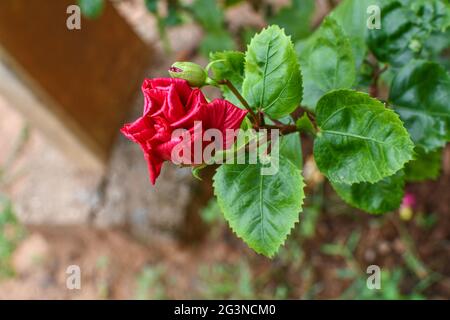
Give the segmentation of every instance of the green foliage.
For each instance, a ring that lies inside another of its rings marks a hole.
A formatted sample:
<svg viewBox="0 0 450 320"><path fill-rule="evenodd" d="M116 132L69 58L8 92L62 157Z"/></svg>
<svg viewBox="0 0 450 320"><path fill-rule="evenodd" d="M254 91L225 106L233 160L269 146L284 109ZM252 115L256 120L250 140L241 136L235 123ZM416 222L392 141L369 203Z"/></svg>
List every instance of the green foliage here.
<svg viewBox="0 0 450 320"><path fill-rule="evenodd" d="M249 146L264 130L279 130L281 138L278 173L271 175L262 175L261 171L268 164L224 164L219 167L214 178L214 188L220 210L214 208L205 212L222 212L233 231L258 253L272 258L298 220L303 201L302 154L299 133L308 133L314 141L314 157L318 168L330 181L339 196L352 206L373 214L380 214L398 209L403 197L405 181L415 181L437 177L439 173L441 151L450 140L450 77L444 66L450 67L446 51L450 46L450 8L447 0L343 0L311 34L310 26L315 1L293 0L289 5L274 13L272 4L252 3L269 17L272 24L250 39L246 52L232 51L236 44L227 29L223 9L241 2L236 0L228 1L195 0L189 5L183 6L196 20L206 33L199 50L210 58L209 77L205 83L219 87L225 99L248 111L248 115L241 125L241 129L255 129L247 138L236 141L233 148L216 152L213 158L219 162L230 155L236 159L239 150L246 157L255 150ZM381 29L370 30L368 26L370 12L368 8L373 5L382 5ZM381 89L381 83L390 90L387 105L377 99L386 91ZM157 14L156 1L147 1L150 11ZM169 14L177 12L176 0L169 9ZM316 218L312 218L307 234L311 234ZM274 160L278 155L271 152L266 158ZM195 175L208 164L193 169ZM244 27L239 33L246 35L250 29Z"/></svg>
<svg viewBox="0 0 450 320"><path fill-rule="evenodd" d="M314 139L314 155L318 168L330 181L339 196L352 206L373 214L380 214L397 209L402 201L405 181L437 177L439 170L439 155L434 151L443 147L449 140L449 76L445 69L435 62L410 60L406 55L401 59L408 61L402 69L393 69L382 79L388 84L392 82L389 99L389 109L380 101L364 93L350 90L357 86L363 89L377 84L380 62L367 57L366 37L371 42L373 35L367 35L367 7L379 2L344 0L322 23L312 35L296 44L297 59L290 39L279 26L270 26L252 38L246 53L226 51L210 54L211 67L214 81L229 80L262 120L252 116L248 118L246 127L264 127L266 123L276 128L289 128L289 134L281 140L280 173L268 177L260 175L261 165L224 165L219 168L214 179L215 192L224 215L233 230L254 250L267 256L273 256L297 221L303 198L303 183L299 169L302 165L301 145L297 135L292 135L293 131L310 133ZM430 5L420 0L412 1L407 8L421 16L423 29L431 36L436 36L438 28L444 28L445 23L436 18L436 0ZM294 125L288 115L298 108L301 99L303 106L316 113L296 118ZM245 107L229 88L219 84L225 97L241 107ZM436 59L445 46L439 43L430 51ZM404 55L403 48L397 48L398 55Z"/></svg>
<svg viewBox="0 0 450 320"><path fill-rule="evenodd" d="M210 53L210 64L213 75L213 79L216 81L227 80L231 82L238 90L238 91L242 93L242 85L244 78L244 70L245 56L242 52L234 51L226 51L222 52L218 52ZM238 98L231 92L227 86L221 85L220 87L225 98L234 104L243 108Z"/></svg>
<svg viewBox="0 0 450 320"><path fill-rule="evenodd" d="M299 232L303 239L308 239L313 238L316 234L316 228L319 217L321 213L321 207L315 203L311 204L313 205L305 206L300 218L299 228Z"/></svg>
<svg viewBox="0 0 450 320"><path fill-rule="evenodd" d="M353 231L346 240L345 244L339 243L330 243L322 245L321 252L328 255L336 256L340 256L351 261L354 259L354 252L358 245L359 241L361 237L361 233L358 231Z"/></svg>
<svg viewBox="0 0 450 320"><path fill-rule="evenodd" d="M356 277L349 287L347 289L340 297L340 299L374 300L420 300L424 299L424 296L416 292L406 295L401 292L401 287L405 274L404 270L400 268L396 268L392 270L381 270L381 283L383 284L381 290L371 290L367 288L366 277L362 276Z"/></svg>
<svg viewBox="0 0 450 320"><path fill-rule="evenodd" d="M211 199L206 206L202 209L201 214L202 219L205 223L210 224L219 221L221 218L221 211L219 206L216 200L215 199Z"/></svg>
<svg viewBox="0 0 450 320"><path fill-rule="evenodd" d="M355 65L352 49L349 39L346 37L342 29L335 20L329 17L325 19L321 26L303 45L301 49L297 48L299 51L299 57L302 70L304 88L304 92L302 105L306 106L313 112L318 101L325 93L335 89L347 89L351 88L355 81L356 76Z"/></svg>
<svg viewBox="0 0 450 320"><path fill-rule="evenodd" d="M216 1L204 0L195 0L191 5L190 9L196 19L206 32L206 34L200 46L200 51L204 56L208 57L211 52L227 50L231 50L235 48L235 44L229 33L224 29L224 16L223 12Z"/></svg>
<svg viewBox="0 0 450 320"><path fill-rule="evenodd" d="M169 1L168 4L168 10L167 15L165 18L165 25L168 26L175 26L181 24L183 21L183 19L178 6L178 2L176 1Z"/></svg>
<svg viewBox="0 0 450 320"><path fill-rule="evenodd" d="M446 57L445 51L450 47L450 27L446 32L438 33L430 35L425 45L425 49L429 51L428 56L429 56L428 60L437 62L449 71L450 71L450 60L448 57L448 52Z"/></svg>
<svg viewBox="0 0 450 320"><path fill-rule="evenodd" d="M434 151L427 153L421 148L416 148L416 155L417 153L416 159L408 163L405 168L405 172L406 180L414 182L427 180L429 179L433 180L438 177L441 169L442 163L442 149L438 149Z"/></svg>
<svg viewBox="0 0 450 320"><path fill-rule="evenodd" d="M154 14L156 14L158 11L158 6L159 0L144 0L145 5L148 11Z"/></svg>
<svg viewBox="0 0 450 320"><path fill-rule="evenodd" d="M227 50L232 50L235 48L235 44L233 40L229 34L225 31L221 30L221 31L207 33L200 45L200 51L203 55L207 57L210 52L220 51Z"/></svg>
<svg viewBox="0 0 450 320"><path fill-rule="evenodd" d="M11 204L9 200L5 198L0 194L0 279L5 277L9 277L14 275L14 271L11 266L10 261L12 255L16 247L19 242L25 236L25 231L19 223L16 218Z"/></svg>
<svg viewBox="0 0 450 320"><path fill-rule="evenodd" d="M104 0L78 0L78 4L80 8L82 14L86 17L90 19L95 19L99 17L102 13L105 5Z"/></svg>
<svg viewBox="0 0 450 320"><path fill-rule="evenodd" d="M294 49L289 37L285 35L284 31L277 26L271 26L255 36L250 43L246 54L245 71L245 78L243 84L243 92L244 96L253 108L264 111L269 116L275 119L279 119L289 114L297 107L301 100L302 94L301 75L299 66Z"/></svg>
<svg viewBox="0 0 450 320"><path fill-rule="evenodd" d="M293 41L295 42L306 37L310 34L311 30L311 22L315 7L315 0L293 0L291 5L283 8L274 16L269 19L269 24L278 25L282 28L284 28L287 34L291 35Z"/></svg>
<svg viewBox="0 0 450 320"><path fill-rule="evenodd" d="M143 268L142 272L137 276L136 283L136 299L141 300L146 300L150 299L155 300L155 299L159 300L166 299L166 291L162 281L162 278L164 274L164 271L161 266L148 266Z"/></svg>
<svg viewBox="0 0 450 320"><path fill-rule="evenodd" d="M205 265L200 267L199 273L202 290L202 297L209 299L250 299L256 295L254 284L252 280L251 270L246 262L242 262L236 265L222 264Z"/></svg>
<svg viewBox="0 0 450 320"><path fill-rule="evenodd" d="M367 47L365 43L366 35L368 31L367 24L368 15L367 14L367 8L372 5L377 5L380 0L345 0L329 15L336 20L343 29L345 33L350 40L350 42L353 52L357 71L359 68L367 53Z"/></svg>
<svg viewBox="0 0 450 320"><path fill-rule="evenodd" d="M375 183L386 177L390 176L403 168L404 164L412 159L414 146L408 134L397 115L377 100L372 98L365 94L347 90L341 90L329 93L320 100L317 107L317 122L320 132L314 143L314 154L318 167L331 181L339 183L350 184L365 182Z"/></svg>
<svg viewBox="0 0 450 320"><path fill-rule="evenodd" d="M288 160L293 163L296 168L302 168L303 164L302 151L300 137L298 133L293 134L281 137L281 141L280 143L279 150L280 154Z"/></svg>
<svg viewBox="0 0 450 320"><path fill-rule="evenodd" d="M443 33L450 25L450 4L441 0L400 0L396 1L388 0L384 0L381 7L382 13L382 28L378 30L369 30L367 37L367 42L370 49L380 61L389 63L395 66L401 66L415 58L428 58L434 53L434 49L439 50L439 43L435 44L428 42L429 38L433 37L437 42L446 41L435 36Z"/></svg>
<svg viewBox="0 0 450 320"><path fill-rule="evenodd" d="M254 250L269 257L273 256L284 242L287 236L298 220L298 216L302 206L304 196L303 189L303 180L300 169L280 154L279 165L279 171L273 175L261 175L262 164L225 164L218 169L214 178L214 189L220 206L228 223L233 230L240 237Z"/></svg>
<svg viewBox="0 0 450 320"><path fill-rule="evenodd" d="M203 28L209 32L213 32L222 31L222 27L224 22L224 15L222 10L218 7L217 1L203 0L196 0L191 4L191 9L197 21L201 24Z"/></svg>
<svg viewBox="0 0 450 320"><path fill-rule="evenodd" d="M296 122L296 126L299 131L301 132L305 132L310 133L314 135L316 134L316 131L313 124L307 114L308 113L304 113Z"/></svg>
<svg viewBox="0 0 450 320"><path fill-rule="evenodd" d="M373 184L369 183L361 183L350 185L332 182L333 187L340 197L346 201L350 205L370 213L379 214L394 210L398 208L402 201L404 193L404 175L402 171L399 172L378 182Z"/></svg>
<svg viewBox="0 0 450 320"><path fill-rule="evenodd" d="M391 87L389 99L394 106L395 111L399 114L416 145L422 148L427 152L443 147L450 139L450 76L446 70L437 63L425 61L411 61L400 70L394 79Z"/></svg>

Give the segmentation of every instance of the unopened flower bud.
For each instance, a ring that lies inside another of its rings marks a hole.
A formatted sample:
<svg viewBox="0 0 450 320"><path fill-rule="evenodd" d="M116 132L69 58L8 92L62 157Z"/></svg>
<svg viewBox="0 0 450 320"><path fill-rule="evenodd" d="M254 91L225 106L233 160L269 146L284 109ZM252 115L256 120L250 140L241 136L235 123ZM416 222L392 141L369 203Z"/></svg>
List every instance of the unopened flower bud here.
<svg viewBox="0 0 450 320"><path fill-rule="evenodd" d="M413 216L413 209L416 203L416 200L414 195L409 193L406 193L403 199L402 203L400 207L399 214L401 219L407 221L411 220Z"/></svg>
<svg viewBox="0 0 450 320"><path fill-rule="evenodd" d="M199 87L204 86L207 78L207 73L200 65L190 62L175 62L169 70L169 73L172 78L178 78L182 79L187 80L191 87Z"/></svg>

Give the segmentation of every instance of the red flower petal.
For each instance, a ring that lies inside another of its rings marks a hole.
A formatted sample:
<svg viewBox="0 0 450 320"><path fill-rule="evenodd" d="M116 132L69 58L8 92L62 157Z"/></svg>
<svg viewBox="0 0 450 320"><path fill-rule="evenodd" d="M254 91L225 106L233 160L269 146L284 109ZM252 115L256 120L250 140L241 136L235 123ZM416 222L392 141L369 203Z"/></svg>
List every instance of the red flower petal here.
<svg viewBox="0 0 450 320"><path fill-rule="evenodd" d="M168 91L165 102L163 105L162 110L165 118L171 123L176 121L185 115L186 112L180 97L179 93L173 85L168 88Z"/></svg>
<svg viewBox="0 0 450 320"><path fill-rule="evenodd" d="M121 132L129 139L134 142L139 144L143 149L143 150L147 150L147 141L151 139L155 134L155 130L151 124L150 118L146 117L139 117L135 122L126 124L121 128Z"/></svg>
<svg viewBox="0 0 450 320"><path fill-rule="evenodd" d="M160 174L162 166L162 165L164 161L159 159L156 157L150 154L146 153L144 153L145 158L147 162L148 169L150 181L151 181L152 185L155 185L156 180Z"/></svg>
<svg viewBox="0 0 450 320"><path fill-rule="evenodd" d="M240 126L248 111L240 109L231 103L225 100L220 99L216 99L210 103L203 109L204 115L203 120L205 129L216 128L220 130L224 135L224 143L225 149L229 148L234 141L226 141L226 129L238 130Z"/></svg>
<svg viewBox="0 0 450 320"><path fill-rule="evenodd" d="M226 100L214 100L209 104L200 89L191 89L186 80L165 78L146 79L141 87L145 97L144 115L132 123L126 124L121 130L126 137L140 145L144 153L148 166L150 181L154 184L161 171L163 161L172 161L172 149L180 143L190 143L191 152L181 156L182 163L198 164L202 163L203 149L207 144L202 141L204 130L215 128L221 131L224 136L224 145L227 149L234 141L226 141L226 129L238 130L247 112L238 108ZM172 137L172 132L176 129L186 129L191 140L185 141L186 138ZM194 153L198 154L196 159ZM200 150L195 150L196 146Z"/></svg>
<svg viewBox="0 0 450 320"><path fill-rule="evenodd" d="M157 78L153 79L145 79L143 83L141 88L145 98L144 114L148 113L153 114L159 110L162 106L161 96L163 100L167 97L169 89L175 90L179 96L182 105L186 104L190 96L192 89L189 85L186 80L181 79L165 78Z"/></svg>
<svg viewBox="0 0 450 320"><path fill-rule="evenodd" d="M202 110L207 102L203 94L199 89L194 89L189 99L186 107L187 113L182 117L178 119L178 121L171 123L171 128L184 128L188 129L192 127L195 121L201 121L204 113Z"/></svg>

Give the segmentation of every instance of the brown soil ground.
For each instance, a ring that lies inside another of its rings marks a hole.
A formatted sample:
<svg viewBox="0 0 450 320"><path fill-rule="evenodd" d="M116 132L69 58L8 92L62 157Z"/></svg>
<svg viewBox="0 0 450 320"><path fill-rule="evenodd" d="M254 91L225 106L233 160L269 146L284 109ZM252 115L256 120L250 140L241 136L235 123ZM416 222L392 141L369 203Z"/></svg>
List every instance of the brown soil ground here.
<svg viewBox="0 0 450 320"><path fill-rule="evenodd" d="M195 212L188 216L186 223L186 232L178 236L176 240L159 240L149 245L145 245L128 236L126 230L99 230L80 227L62 227L56 228L28 227L27 236L20 244L13 255L12 263L16 271L15 277L0 282L0 298L63 299L95 299L100 298L117 299L150 298L277 298L340 298L353 281L339 277L339 270L361 270L353 279L366 279L365 270L371 264L379 265L382 270L403 269L404 275L398 286L405 298L411 297L414 287L429 280L429 284L420 292L423 298L450 299L450 269L448 263L450 256L449 227L450 205L448 196L450 188L450 177L447 166L439 181L408 185L408 191L414 193L418 201L413 219L405 223L396 212L382 217L374 217L352 209L339 201L330 187L326 184L322 190L327 200L320 203L318 220L311 238L300 234L297 227L278 256L272 261L252 252L232 233L221 219L208 225ZM343 244L356 231L361 235L351 258L325 254L322 249L324 244ZM65 285L67 265L78 264L82 271L82 290L68 290ZM433 215L437 220L430 228L420 223L424 215ZM248 293L239 288L239 284L245 285L242 273L249 272ZM146 282L142 277L146 269L153 270L155 278ZM419 262L411 263L410 255L414 255ZM313 190L309 189L309 198L313 197ZM206 179L205 188L210 185Z"/></svg>

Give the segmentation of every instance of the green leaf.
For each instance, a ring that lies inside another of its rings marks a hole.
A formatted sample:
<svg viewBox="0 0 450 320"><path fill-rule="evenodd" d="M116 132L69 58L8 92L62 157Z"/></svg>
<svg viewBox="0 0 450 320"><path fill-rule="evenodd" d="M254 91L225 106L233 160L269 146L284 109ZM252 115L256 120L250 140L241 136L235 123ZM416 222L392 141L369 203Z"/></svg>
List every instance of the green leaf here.
<svg viewBox="0 0 450 320"><path fill-rule="evenodd" d="M223 80L227 79L236 87L242 95L242 85L244 78L244 69L245 57L244 53L236 51L224 51L222 52L215 52L210 54L211 69L213 74L213 79L217 81ZM234 104L243 108L238 98L229 90L227 86L223 85L220 87L223 94L224 98L228 100Z"/></svg>
<svg viewBox="0 0 450 320"><path fill-rule="evenodd" d="M417 148L417 155L416 159L408 163L405 168L406 181L416 182L420 181L429 180L429 179L434 180L438 177L441 169L442 163L442 149L438 149L434 151L427 153L421 148Z"/></svg>
<svg viewBox="0 0 450 320"><path fill-rule="evenodd" d="M317 106L316 119L319 130L314 146L314 154L318 167L328 178L334 182L349 184L364 182L375 183L386 177L391 176L403 167L405 163L412 159L414 146L408 134L397 115L391 110L387 109L381 102L364 93L348 90L338 90L325 95L319 102Z"/></svg>
<svg viewBox="0 0 450 320"><path fill-rule="evenodd" d="M202 165L198 166L192 167L191 174L192 172L193 177L197 179L198 180L202 181L201 175L201 171L205 168L206 168L207 165Z"/></svg>
<svg viewBox="0 0 450 320"><path fill-rule="evenodd" d="M440 0L406 0L390 1L383 0L381 7L382 12L381 19L382 28L378 30L369 30L367 36L367 44L379 61L386 62L398 67L403 65L414 58L429 58L432 47L427 41L433 35L444 32L450 25L450 5Z"/></svg>
<svg viewBox="0 0 450 320"><path fill-rule="evenodd" d="M302 168L303 164L302 151L301 142L299 133L295 133L280 137L281 141L279 146L281 155L292 162L297 168Z"/></svg>
<svg viewBox="0 0 450 320"><path fill-rule="evenodd" d="M350 205L372 214L380 214L395 210L400 206L404 195L404 174L401 169L397 174L385 178L378 182L373 184L369 183L360 183L351 185L333 182L331 183L334 189L341 198Z"/></svg>
<svg viewBox="0 0 450 320"><path fill-rule="evenodd" d="M412 2L410 6L418 18L420 24L428 29L428 31L434 32L435 31L443 32L450 27L450 2L447 0L407 0Z"/></svg>
<svg viewBox="0 0 450 320"><path fill-rule="evenodd" d="M296 121L296 128L302 132L312 133L310 134L316 135L316 131L313 124L308 116L306 112L302 115L303 116Z"/></svg>
<svg viewBox="0 0 450 320"><path fill-rule="evenodd" d="M318 100L326 93L334 89L347 89L351 88L355 81L356 77L355 62L350 42L344 33L342 29L334 19L328 17L323 22L321 26L308 40L299 55L303 78L304 86L304 92L302 105L306 106L312 111L314 111Z"/></svg>
<svg viewBox="0 0 450 320"><path fill-rule="evenodd" d="M229 33L224 30L214 31L208 32L201 42L200 47L200 51L203 56L208 57L211 51L212 52L229 50L233 50L235 48L235 44Z"/></svg>
<svg viewBox="0 0 450 320"><path fill-rule="evenodd" d="M302 80L299 66L293 46L290 40L278 26L272 26L265 29L254 37L251 42L246 53L245 74L245 78L243 84L243 93L250 105L256 109L262 109L271 117L275 119L279 119L295 110L300 103L302 94Z"/></svg>
<svg viewBox="0 0 450 320"><path fill-rule="evenodd" d="M368 32L367 23L369 16L367 13L367 8L372 5L377 5L380 0L343 0L332 12L330 16L335 19L342 28L349 39L353 52L356 65L356 69L359 69L367 52L367 47L365 43L366 33Z"/></svg>
<svg viewBox="0 0 450 320"><path fill-rule="evenodd" d="M312 15L314 14L315 4L315 0L293 0L291 6L285 7L280 10L276 15L270 18L269 24L279 25L280 27L285 29L286 33L292 37L292 41L296 42L296 41L306 37L310 34L311 29L311 25Z"/></svg>
<svg viewBox="0 0 450 320"><path fill-rule="evenodd" d="M394 106L395 111L399 114L416 145L423 148L427 152L443 147L450 138L450 77L446 70L436 63L424 61L412 61L399 71L393 81L390 92L390 101Z"/></svg>
<svg viewBox="0 0 450 320"><path fill-rule="evenodd" d="M388 2L384 1L381 7L382 12L381 19L381 29L368 31L367 40L367 44L379 61L391 63L397 65L404 63L412 59L416 53L409 47L421 42L413 42L416 36L422 32L419 26L415 25L412 20L413 19L411 9L404 5L399 1L392 1Z"/></svg>
<svg viewBox="0 0 450 320"><path fill-rule="evenodd" d="M104 0L78 0L78 4L83 15L84 16L90 19L95 19L99 17L102 13L105 5Z"/></svg>
<svg viewBox="0 0 450 320"><path fill-rule="evenodd" d="M216 1L206 0L195 0L190 7L196 20L200 23L206 32L215 33L219 31L223 31L224 15L222 10L220 10Z"/></svg>
<svg viewBox="0 0 450 320"><path fill-rule="evenodd" d="M304 185L300 170L292 162L281 156L279 164L279 171L274 175L261 175L262 164L223 165L218 169L214 177L214 189L220 206L232 230L248 244L255 252L271 257L276 253L298 220L304 197L303 189Z"/></svg>
<svg viewBox="0 0 450 320"><path fill-rule="evenodd" d="M449 70L450 70L450 59L443 54L446 49L450 48L450 29L445 32L446 33L442 33L432 34L427 40L424 50L426 50L425 56L428 56L427 60L434 61L438 63L442 66Z"/></svg>

